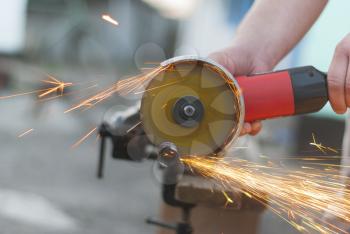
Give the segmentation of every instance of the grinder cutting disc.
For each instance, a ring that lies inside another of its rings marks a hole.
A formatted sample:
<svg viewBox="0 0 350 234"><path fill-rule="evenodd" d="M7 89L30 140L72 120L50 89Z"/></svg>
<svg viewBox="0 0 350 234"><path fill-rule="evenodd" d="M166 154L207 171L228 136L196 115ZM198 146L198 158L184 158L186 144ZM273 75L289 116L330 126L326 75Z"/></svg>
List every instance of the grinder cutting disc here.
<svg viewBox="0 0 350 234"><path fill-rule="evenodd" d="M243 102L236 83L228 72L217 64L213 62L196 58L188 57L179 57L162 63L162 68L159 73L154 76L147 86L142 99L140 113L144 129L149 138L155 145L159 145L164 142L171 142L177 145L180 155L206 155L219 153L239 134L244 116Z"/></svg>

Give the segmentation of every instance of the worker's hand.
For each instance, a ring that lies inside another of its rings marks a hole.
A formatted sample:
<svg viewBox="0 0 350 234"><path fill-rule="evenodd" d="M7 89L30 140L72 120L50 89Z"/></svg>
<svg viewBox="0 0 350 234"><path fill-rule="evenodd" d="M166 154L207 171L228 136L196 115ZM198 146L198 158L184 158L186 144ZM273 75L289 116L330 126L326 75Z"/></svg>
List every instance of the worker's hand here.
<svg viewBox="0 0 350 234"><path fill-rule="evenodd" d="M264 61L253 54L249 53L248 50L241 48L234 47L230 47L221 51L213 53L209 57L223 66L232 74L236 76L246 75L255 73L268 71L272 69L263 62ZM245 123L242 130L241 135L249 134L252 135L256 135L261 130L262 126L261 121L257 121L250 123Z"/></svg>
<svg viewBox="0 0 350 234"><path fill-rule="evenodd" d="M329 98L331 105L333 109L336 113L341 114L345 113L348 107L350 107L350 33L337 45L328 73L328 84Z"/></svg>

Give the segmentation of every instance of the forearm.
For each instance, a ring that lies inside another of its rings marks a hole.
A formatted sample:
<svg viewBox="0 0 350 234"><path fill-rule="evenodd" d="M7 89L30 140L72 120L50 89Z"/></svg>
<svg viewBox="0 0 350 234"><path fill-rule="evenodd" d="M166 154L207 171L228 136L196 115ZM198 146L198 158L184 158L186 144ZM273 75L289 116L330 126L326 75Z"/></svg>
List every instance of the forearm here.
<svg viewBox="0 0 350 234"><path fill-rule="evenodd" d="M327 0L256 0L251 10L246 16L238 28L234 42L234 46L240 47L248 50L271 67L274 67L298 42L310 28L319 16L327 3Z"/></svg>

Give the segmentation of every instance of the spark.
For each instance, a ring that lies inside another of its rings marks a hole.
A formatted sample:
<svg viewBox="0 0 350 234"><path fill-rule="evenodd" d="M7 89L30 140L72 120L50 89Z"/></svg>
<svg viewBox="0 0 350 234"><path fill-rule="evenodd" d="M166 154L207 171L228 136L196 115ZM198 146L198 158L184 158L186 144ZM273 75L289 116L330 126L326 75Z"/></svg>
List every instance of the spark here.
<svg viewBox="0 0 350 234"><path fill-rule="evenodd" d="M315 135L316 134L312 133L312 137L313 141L310 143L309 144L315 147L319 150L325 154L326 154L327 151L331 151L332 152L337 153L339 152L335 149L330 147L324 146L320 143L317 143L316 140Z"/></svg>
<svg viewBox="0 0 350 234"><path fill-rule="evenodd" d="M25 136L34 131L34 129L32 128L28 130L27 130L24 132L18 135L18 138L21 138Z"/></svg>
<svg viewBox="0 0 350 234"><path fill-rule="evenodd" d="M64 82L60 81L52 76L48 75L49 79L47 80L42 80L43 83L48 84L53 87L41 89L25 92L15 94L4 96L0 96L0 100L3 99L8 99L16 97L23 96L31 94L38 94L38 98L43 98L51 94L57 92L55 93L60 92L60 95L57 96L63 96L63 95L65 88L73 85L73 83L69 82Z"/></svg>
<svg viewBox="0 0 350 234"><path fill-rule="evenodd" d="M133 94L139 94L147 92L158 89L164 87L179 83L185 80L179 80L177 81L171 82L167 84L161 85L151 88L147 89L143 91L136 92Z"/></svg>
<svg viewBox="0 0 350 234"><path fill-rule="evenodd" d="M71 148L75 148L77 147L83 142L93 133L97 130L97 127L95 127L92 129L86 134L75 143L71 146Z"/></svg>
<svg viewBox="0 0 350 234"><path fill-rule="evenodd" d="M144 87L144 84L151 80L154 76L167 69L168 69L168 65L163 67L159 67L146 74L142 74L125 79L119 81L107 88L75 105L63 113L68 113L75 110L83 108L90 108L103 101L111 97L118 92L121 95L126 95L136 91Z"/></svg>
<svg viewBox="0 0 350 234"><path fill-rule="evenodd" d="M119 24L118 21L117 21L111 17L111 16L107 14L103 14L101 17L102 19L116 26L120 25Z"/></svg>
<svg viewBox="0 0 350 234"><path fill-rule="evenodd" d="M141 121L137 123L127 130L127 134L128 133L130 132L142 123L142 121Z"/></svg>
<svg viewBox="0 0 350 234"><path fill-rule="evenodd" d="M90 86L89 86L85 88L78 90L64 93L64 94L58 96L54 96L45 98L42 98L38 101L40 102L44 102L49 101L62 97L66 96L70 96L84 92L88 90L96 88L99 85L95 84Z"/></svg>
<svg viewBox="0 0 350 234"><path fill-rule="evenodd" d="M233 204L235 202L231 199L233 198L229 198L231 197L224 191L222 191L223 194L226 200L225 206L226 208L229 204Z"/></svg>
<svg viewBox="0 0 350 234"><path fill-rule="evenodd" d="M0 96L0 99L8 99L12 98L26 95L31 94L38 93L43 91L47 91L49 89L40 89L42 90L38 90L26 92L14 94L5 96Z"/></svg>
<svg viewBox="0 0 350 234"><path fill-rule="evenodd" d="M42 98L47 96L53 93L61 92L59 96L62 96L64 92L65 88L73 85L74 84L70 82L68 83L60 81L54 77L50 75L48 80L42 80L42 82L43 82L52 86L54 86L45 91L38 95L38 98Z"/></svg>
<svg viewBox="0 0 350 234"><path fill-rule="evenodd" d="M281 166L260 164L237 158L228 159L208 156L185 156L180 159L185 165L189 166L197 173L208 179L213 179L221 183L225 191L234 190L239 190L248 197L258 201L272 210L273 212L298 230L305 233L348 233L348 232L322 219L323 215L327 213L346 223L350 223L350 189L346 187L345 182L346 177L339 175L339 171L335 171L329 172L321 169L308 167L304 169L293 170ZM342 196L337 195L341 192Z"/></svg>

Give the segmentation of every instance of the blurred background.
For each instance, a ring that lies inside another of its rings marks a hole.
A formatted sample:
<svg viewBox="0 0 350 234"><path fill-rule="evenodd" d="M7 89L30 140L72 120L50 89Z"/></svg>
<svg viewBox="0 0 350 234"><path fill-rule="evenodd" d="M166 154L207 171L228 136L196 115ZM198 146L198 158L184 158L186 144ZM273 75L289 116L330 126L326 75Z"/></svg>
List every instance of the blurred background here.
<svg viewBox="0 0 350 234"><path fill-rule="evenodd" d="M0 95L4 96L33 91L43 87L41 81L50 75L64 81L85 84L93 81L99 85L90 89L91 94L122 78L140 73L143 69L173 56L191 54L206 56L211 52L229 45L236 27L253 2L252 0L137 0L12 0L0 2ZM145 224L144 219L149 216L157 216L160 204L160 184L153 174L153 162L138 164L107 159L105 180L98 181L95 177L98 147L95 133L77 147L70 147L79 139L102 121L107 111L116 106L130 107L138 100L133 97L114 97L90 110L63 114L64 111L84 97L86 93L40 102L34 94L0 100L1 113L0 118L0 219L1 233L75 233L129 233L155 233L155 228ZM344 125L344 117L335 115L327 105L320 113L294 118L266 121L263 132L255 139L246 139L247 144L254 144L257 153L274 157L317 154L309 145L313 132L324 145L340 149ZM347 18L350 2L331 1L317 23L302 41L281 63L278 68L307 65L312 65L323 71L327 71L335 46L348 32L350 22ZM258 233L297 233L290 226L266 210L262 218ZM120 23L118 27L101 19L101 14L109 14ZM19 138L20 134L32 128L29 134Z"/></svg>

